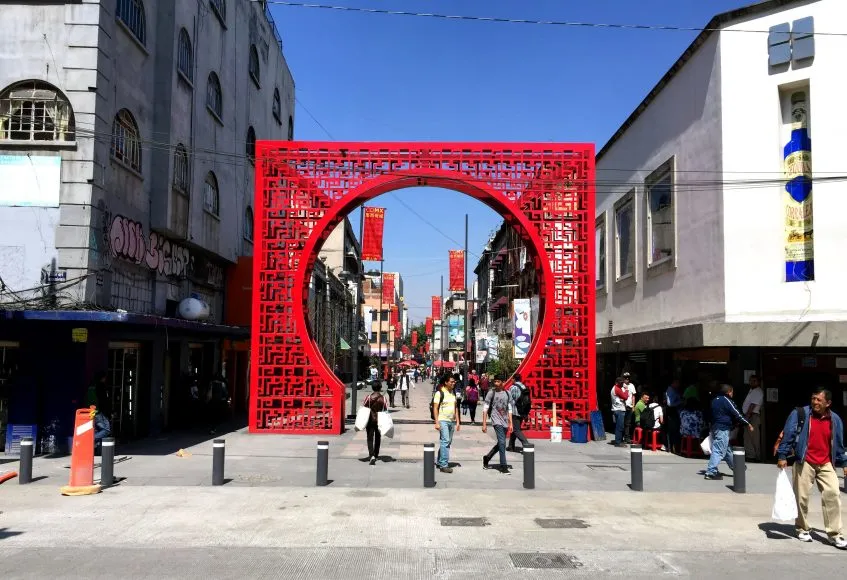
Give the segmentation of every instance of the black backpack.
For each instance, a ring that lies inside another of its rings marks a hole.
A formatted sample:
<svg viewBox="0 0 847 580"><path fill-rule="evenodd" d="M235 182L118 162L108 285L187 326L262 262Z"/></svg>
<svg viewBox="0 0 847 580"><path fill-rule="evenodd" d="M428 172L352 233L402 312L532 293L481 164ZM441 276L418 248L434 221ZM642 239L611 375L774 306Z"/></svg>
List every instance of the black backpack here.
<svg viewBox="0 0 847 580"><path fill-rule="evenodd" d="M641 413L639 419L639 425L642 430L653 430L655 425L655 415L654 408L647 406Z"/></svg>
<svg viewBox="0 0 847 580"><path fill-rule="evenodd" d="M518 415L523 418L527 417L530 414L532 406L531 394L528 388L524 385L519 383L520 393L516 401L515 406Z"/></svg>
<svg viewBox="0 0 847 580"><path fill-rule="evenodd" d="M434 422L436 419L436 412L432 405L437 405L439 408L443 400L443 391L440 389L433 395L430 406L431 418ZM438 401L435 399L438 398Z"/></svg>

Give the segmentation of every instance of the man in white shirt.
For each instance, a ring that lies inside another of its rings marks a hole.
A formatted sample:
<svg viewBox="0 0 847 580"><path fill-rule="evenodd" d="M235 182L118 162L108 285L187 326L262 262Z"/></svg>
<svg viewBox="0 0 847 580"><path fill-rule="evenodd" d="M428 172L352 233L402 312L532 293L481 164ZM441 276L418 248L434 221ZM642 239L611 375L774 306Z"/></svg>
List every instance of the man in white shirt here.
<svg viewBox="0 0 847 580"><path fill-rule="evenodd" d="M631 443L631 437L635 427L632 424L634 408L636 401L635 399L636 391L635 385L631 381L631 377L629 372L625 372L623 375L624 383L624 388L628 391L629 395L625 402L625 418L624 422L625 426L624 433L624 443Z"/></svg>
<svg viewBox="0 0 847 580"><path fill-rule="evenodd" d="M761 412L764 400L764 393L757 375L752 375L749 380L749 385L750 389L742 405L742 412L753 427L753 430L748 430L744 432L745 455L748 460L761 461L761 435L760 431L761 419Z"/></svg>
<svg viewBox="0 0 847 580"><path fill-rule="evenodd" d="M624 446L623 442L626 410L626 397L628 392L623 383L623 377L619 377L612 388L610 393L612 402L611 409L614 418L615 428L615 437L614 444L619 447Z"/></svg>

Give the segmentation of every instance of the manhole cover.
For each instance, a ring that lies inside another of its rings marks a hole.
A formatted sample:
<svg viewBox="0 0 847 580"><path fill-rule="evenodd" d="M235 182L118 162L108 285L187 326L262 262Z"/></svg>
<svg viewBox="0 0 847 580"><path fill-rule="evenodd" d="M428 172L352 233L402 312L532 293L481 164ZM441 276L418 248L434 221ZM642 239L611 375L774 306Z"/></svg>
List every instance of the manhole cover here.
<svg viewBox="0 0 847 580"><path fill-rule="evenodd" d="M623 467L619 465L587 465L588 468L594 470L617 470L624 471Z"/></svg>
<svg viewBox="0 0 847 580"><path fill-rule="evenodd" d="M486 518L462 517L445 517L440 519L441 526L452 527L482 527L490 525Z"/></svg>
<svg viewBox="0 0 847 580"><path fill-rule="evenodd" d="M537 518L533 521L542 528L549 529L581 529L589 527L584 520L578 519L568 519L546 518Z"/></svg>
<svg viewBox="0 0 847 580"><path fill-rule="evenodd" d="M576 569L582 567L582 563L578 561L575 557L567 554L553 553L512 553L510 555L513 565L517 568L542 569Z"/></svg>

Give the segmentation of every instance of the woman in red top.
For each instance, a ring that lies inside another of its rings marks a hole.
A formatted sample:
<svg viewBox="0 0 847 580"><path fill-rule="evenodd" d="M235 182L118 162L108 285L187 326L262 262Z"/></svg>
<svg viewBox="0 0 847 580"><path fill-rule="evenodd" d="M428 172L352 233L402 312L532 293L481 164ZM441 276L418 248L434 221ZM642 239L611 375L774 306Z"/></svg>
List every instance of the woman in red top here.
<svg viewBox="0 0 847 580"><path fill-rule="evenodd" d="M363 406L370 409L370 418L366 427L367 444L368 448L370 465L375 465L379 452L381 440L381 434L378 428L378 413L386 410L386 402L384 397L381 392L381 381L375 381L372 386L373 391L363 402Z"/></svg>

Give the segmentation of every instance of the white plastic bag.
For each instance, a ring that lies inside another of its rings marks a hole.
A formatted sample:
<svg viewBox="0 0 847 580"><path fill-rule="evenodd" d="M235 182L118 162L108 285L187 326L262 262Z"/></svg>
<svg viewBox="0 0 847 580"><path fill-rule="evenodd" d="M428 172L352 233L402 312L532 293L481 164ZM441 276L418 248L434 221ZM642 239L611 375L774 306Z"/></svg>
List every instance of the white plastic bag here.
<svg viewBox="0 0 847 580"><path fill-rule="evenodd" d="M381 436L389 438L393 438L394 432L394 427L393 420L390 414L386 411L378 412L378 428Z"/></svg>
<svg viewBox="0 0 847 580"><path fill-rule="evenodd" d="M359 408L357 412L355 423L355 430L360 431L365 430L370 419L370 409L364 406Z"/></svg>
<svg viewBox="0 0 847 580"><path fill-rule="evenodd" d="M712 440L711 433L700 443L701 448L703 452L707 456L711 454Z"/></svg>
<svg viewBox="0 0 847 580"><path fill-rule="evenodd" d="M779 521L794 521L798 515L798 511L797 504L788 468L780 470L777 478L773 509L772 510L772 519Z"/></svg>

